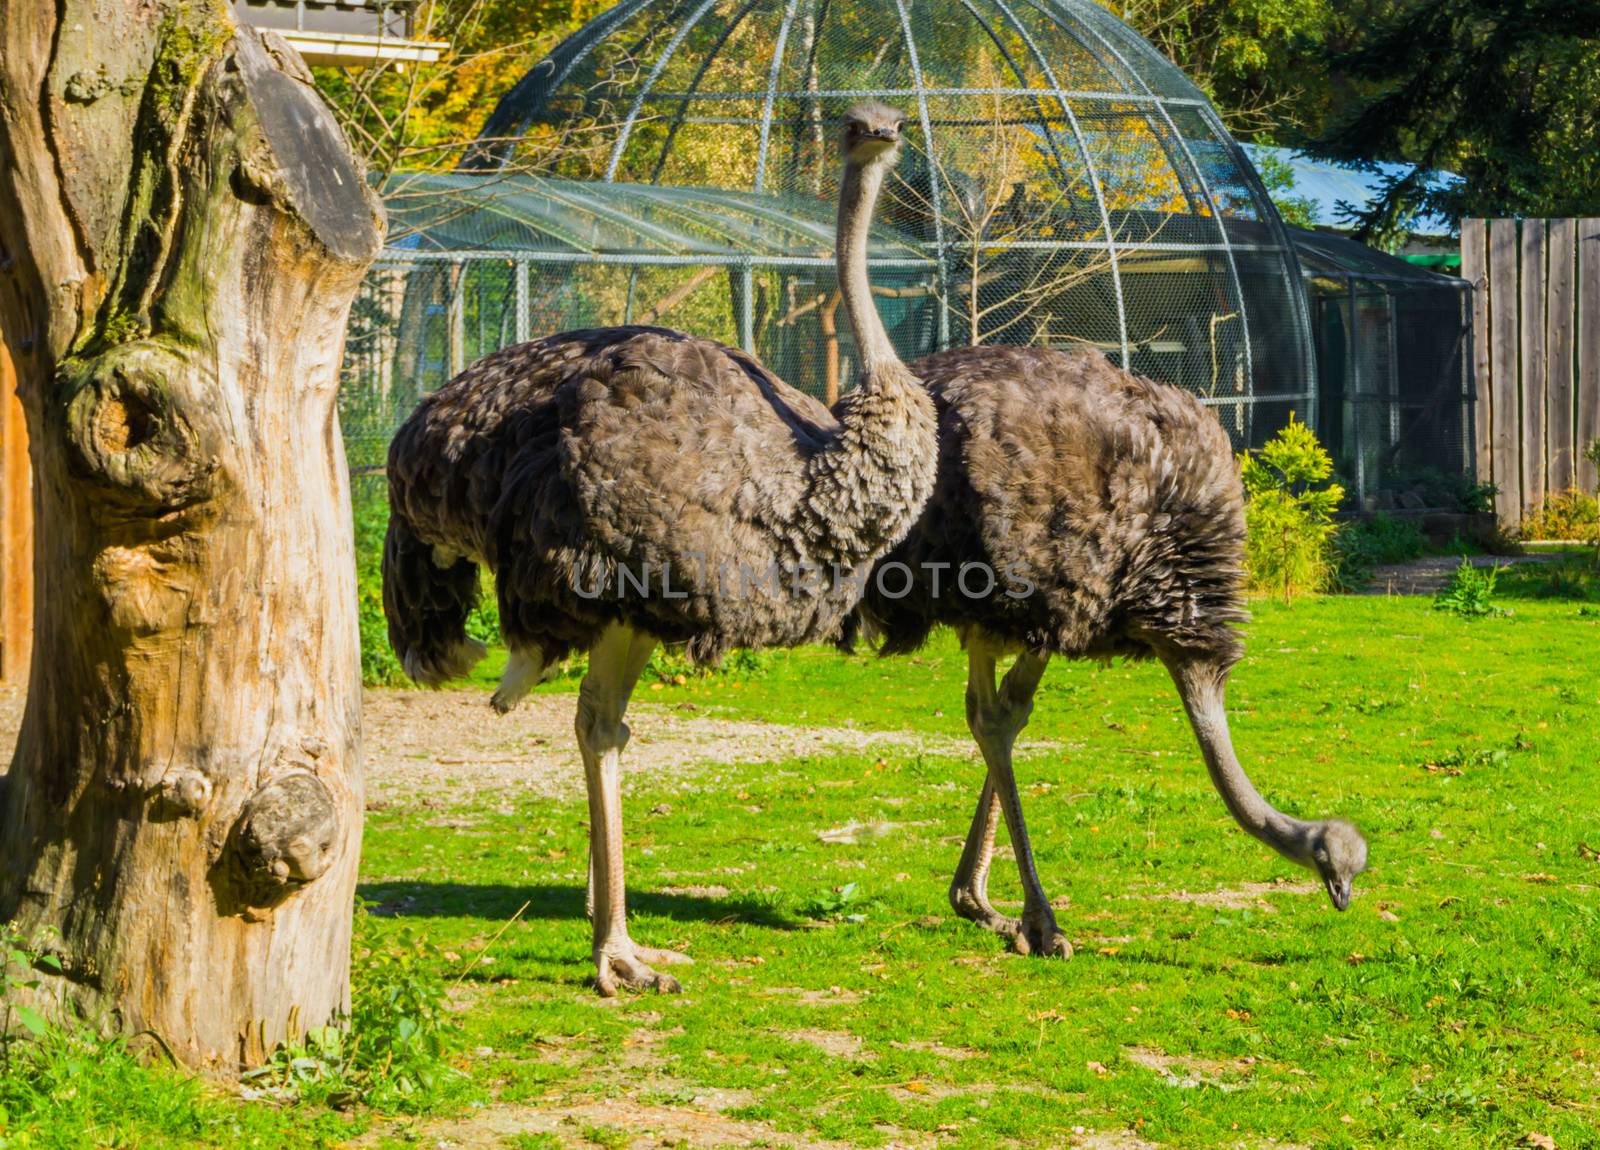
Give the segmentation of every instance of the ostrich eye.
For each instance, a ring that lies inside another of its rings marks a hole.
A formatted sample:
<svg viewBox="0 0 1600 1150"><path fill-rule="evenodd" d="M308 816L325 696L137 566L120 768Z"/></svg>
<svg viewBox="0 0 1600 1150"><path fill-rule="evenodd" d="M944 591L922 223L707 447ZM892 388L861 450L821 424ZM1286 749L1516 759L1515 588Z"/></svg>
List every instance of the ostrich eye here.
<svg viewBox="0 0 1600 1150"><path fill-rule="evenodd" d="M905 120L901 119L896 122L895 127L896 131L904 130L903 129L905 125Z"/></svg>

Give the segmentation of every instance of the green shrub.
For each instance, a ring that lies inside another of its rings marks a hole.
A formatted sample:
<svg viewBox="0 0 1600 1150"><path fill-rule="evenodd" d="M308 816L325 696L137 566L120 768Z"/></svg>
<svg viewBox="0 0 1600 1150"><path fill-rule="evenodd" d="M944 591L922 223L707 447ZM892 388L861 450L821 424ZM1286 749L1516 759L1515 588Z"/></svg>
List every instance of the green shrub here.
<svg viewBox="0 0 1600 1150"><path fill-rule="evenodd" d="M389 643L382 597L382 555L389 514L386 491L379 482L359 485L354 493L353 512L357 572L358 608L363 682L370 686L398 686L409 683ZM484 585L478 602L467 620L466 629L470 636L492 646L500 641L499 619L492 579L484 572Z"/></svg>
<svg viewBox="0 0 1600 1150"><path fill-rule="evenodd" d="M1492 602L1499 573L1499 567L1480 568L1473 566L1469 560L1465 559L1454 572L1450 582L1434 601L1435 608L1470 620L1510 614Z"/></svg>
<svg viewBox="0 0 1600 1150"><path fill-rule="evenodd" d="M447 1013L445 984L440 970L446 960L435 947L408 927L392 938L358 950L352 965L352 1008L347 1024L316 1027L279 1046L267 1064L242 1076L248 1090L255 1095L284 1101L301 1100L343 1106L357 1101L381 1110L417 1111L437 1102L448 1086L464 1078L448 1065L448 1056L458 1029ZM358 929L368 920L358 915Z"/></svg>
<svg viewBox="0 0 1600 1150"><path fill-rule="evenodd" d="M1343 525L1335 537L1335 551L1337 558L1336 585L1345 590L1355 589L1370 581L1373 569L1378 566L1408 562L1425 554L1427 539L1413 522L1380 514L1368 519L1359 520Z"/></svg>
<svg viewBox="0 0 1600 1150"><path fill-rule="evenodd" d="M1600 499L1576 489L1547 495L1543 503L1523 518L1520 534L1523 539L1589 542L1600 542Z"/></svg>
<svg viewBox="0 0 1600 1150"><path fill-rule="evenodd" d="M359 483L353 491L353 519L358 598L358 617L363 683L374 686L397 685L405 681L403 671L389 643L382 601L381 559L388 520L387 496L380 483Z"/></svg>
<svg viewBox="0 0 1600 1150"><path fill-rule="evenodd" d="M1309 428L1291 415L1289 424L1261 449L1241 454L1242 480L1246 495L1246 562L1250 589L1280 596L1287 602L1296 594L1315 593L1330 587L1336 568L1335 542L1339 528L1332 518L1344 495L1343 488L1331 480L1333 462Z"/></svg>

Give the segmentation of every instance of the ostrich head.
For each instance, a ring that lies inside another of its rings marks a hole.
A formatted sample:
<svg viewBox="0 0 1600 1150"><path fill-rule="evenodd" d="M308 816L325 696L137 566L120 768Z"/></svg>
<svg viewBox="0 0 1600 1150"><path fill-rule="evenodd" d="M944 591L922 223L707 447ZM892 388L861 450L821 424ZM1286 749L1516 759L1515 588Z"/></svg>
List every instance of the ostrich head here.
<svg viewBox="0 0 1600 1150"><path fill-rule="evenodd" d="M844 115L843 149L847 159L853 164L862 165L875 160L892 162L897 152L906 117L901 111L878 101L869 100L853 105Z"/></svg>
<svg viewBox="0 0 1600 1150"><path fill-rule="evenodd" d="M1335 908L1342 911L1348 907L1352 896L1353 878L1366 869L1368 852L1366 840L1353 824L1335 819L1317 824L1309 837L1307 864L1317 871Z"/></svg>

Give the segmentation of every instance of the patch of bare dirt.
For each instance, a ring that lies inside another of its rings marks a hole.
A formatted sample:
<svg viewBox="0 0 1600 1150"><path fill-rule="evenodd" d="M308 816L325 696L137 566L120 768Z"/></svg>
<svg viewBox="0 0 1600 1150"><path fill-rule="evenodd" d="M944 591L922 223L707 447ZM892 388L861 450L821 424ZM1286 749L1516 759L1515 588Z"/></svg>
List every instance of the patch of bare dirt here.
<svg viewBox="0 0 1600 1150"><path fill-rule="evenodd" d="M941 1058L957 1061L985 1057L982 1051L961 1047L951 1047L936 1042L926 1041L908 1040L906 1041L891 1041L890 1046L899 1050L929 1053Z"/></svg>
<svg viewBox="0 0 1600 1150"><path fill-rule="evenodd" d="M782 1037L789 1041L809 1045L833 1057L862 1061L875 1060L877 1056L866 1049L863 1040L854 1034L841 1031L808 1028L782 1032Z"/></svg>
<svg viewBox="0 0 1600 1150"><path fill-rule="evenodd" d="M1123 1057L1134 1064L1157 1073L1171 1085L1186 1088L1207 1085L1224 1090L1237 1090L1240 1086L1239 1078L1253 1073L1256 1059L1251 1058L1227 1060L1184 1055L1172 1055L1155 1048L1140 1046L1129 1046L1122 1049Z"/></svg>
<svg viewBox="0 0 1600 1150"><path fill-rule="evenodd" d="M384 802L443 792L453 799L510 788L549 797L572 798L582 794L582 778L573 737L575 695L534 695L510 715L498 717L488 708L488 693L462 690L433 692L384 689L365 692L366 767L369 789ZM690 789L700 775L715 767L812 755L901 752L965 755L971 751L968 740L903 732L873 732L840 727L801 727L689 715L666 706L636 700L628 713L632 736L622 762L627 774L669 774Z"/></svg>
<svg viewBox="0 0 1600 1150"><path fill-rule="evenodd" d="M1396 595L1437 596L1448 584L1455 570L1461 565L1462 556L1428 556L1404 563L1374 567L1371 580L1359 593L1369 595ZM1541 564L1549 562L1559 556L1545 554L1516 556L1473 556L1466 559L1474 568L1488 568L1521 564Z"/></svg>
<svg viewBox="0 0 1600 1150"><path fill-rule="evenodd" d="M694 1105L664 1106L625 1097L581 1100L573 1103L541 1102L537 1107L517 1104L492 1104L452 1119L426 1122L408 1128L407 1138L419 1145L464 1150L497 1150L523 1135L547 1133L565 1146L593 1150L595 1144L584 1132L599 1128L625 1136L631 1148L667 1146L705 1148L769 1146L808 1150L851 1150L845 1143L804 1139L761 1122L731 1118L696 1100ZM370 1146L393 1131L380 1124L353 1145Z"/></svg>
<svg viewBox="0 0 1600 1150"><path fill-rule="evenodd" d="M1321 888L1313 882L1286 882L1246 883L1234 888L1223 888L1206 891L1192 891L1183 890L1124 896L1130 898L1177 901L1210 908L1242 910L1246 909L1274 913L1278 909L1264 897L1270 895L1314 896L1321 892Z"/></svg>
<svg viewBox="0 0 1600 1150"><path fill-rule="evenodd" d="M782 997L803 1005L847 1005L861 1002L862 995L836 986L824 989L812 989L793 987L781 987L765 988L760 992L771 996Z"/></svg>
<svg viewBox="0 0 1600 1150"><path fill-rule="evenodd" d="M1082 1150L1162 1150L1159 1145L1144 1139L1128 1131L1118 1131L1096 1132L1088 1131L1078 1132L1076 1127L1069 1145Z"/></svg>
<svg viewBox="0 0 1600 1150"><path fill-rule="evenodd" d="M658 888L659 894L682 897L690 897L700 899L720 899L727 898L731 892L727 886L713 884L709 885L665 886Z"/></svg>

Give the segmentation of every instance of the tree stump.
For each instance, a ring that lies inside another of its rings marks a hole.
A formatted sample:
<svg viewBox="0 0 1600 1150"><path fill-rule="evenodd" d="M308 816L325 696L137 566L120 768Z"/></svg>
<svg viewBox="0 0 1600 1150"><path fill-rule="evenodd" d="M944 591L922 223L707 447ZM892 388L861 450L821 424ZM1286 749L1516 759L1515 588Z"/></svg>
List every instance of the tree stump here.
<svg viewBox="0 0 1600 1150"><path fill-rule="evenodd" d="M25 933L49 927L64 976L46 981L90 1021L129 1032L154 1031L187 1065L226 1072L257 1062L293 1030L323 1024L347 1008L351 911L361 833L360 688L352 530L336 395L345 319L364 270L381 246L382 211L298 56L274 35L234 26L221 0L0 0L0 324L16 365L32 450L38 596L28 700L16 756L0 793L0 921L13 917Z"/></svg>

